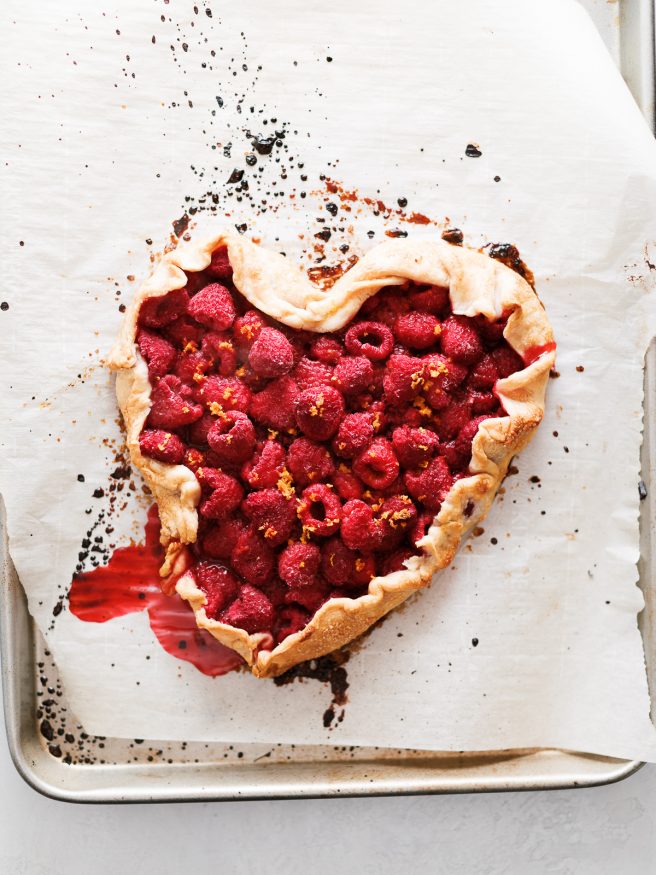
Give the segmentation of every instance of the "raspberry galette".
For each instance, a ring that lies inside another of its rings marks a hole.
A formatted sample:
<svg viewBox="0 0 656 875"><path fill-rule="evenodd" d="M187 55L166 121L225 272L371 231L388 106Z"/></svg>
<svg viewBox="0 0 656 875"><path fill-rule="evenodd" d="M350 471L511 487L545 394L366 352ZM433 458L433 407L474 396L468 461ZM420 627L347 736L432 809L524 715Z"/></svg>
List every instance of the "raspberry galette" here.
<svg viewBox="0 0 656 875"><path fill-rule="evenodd" d="M241 654L256 676L269 677L346 644L430 581L433 573L451 563L462 537L485 517L513 456L528 442L543 416L545 389L556 352L551 327L535 292L518 274L484 254L440 241L394 239L375 247L325 292L288 259L235 234L216 233L181 244L163 257L132 303L111 358L131 455L157 500L166 559L161 573L192 606L199 626Z"/></svg>

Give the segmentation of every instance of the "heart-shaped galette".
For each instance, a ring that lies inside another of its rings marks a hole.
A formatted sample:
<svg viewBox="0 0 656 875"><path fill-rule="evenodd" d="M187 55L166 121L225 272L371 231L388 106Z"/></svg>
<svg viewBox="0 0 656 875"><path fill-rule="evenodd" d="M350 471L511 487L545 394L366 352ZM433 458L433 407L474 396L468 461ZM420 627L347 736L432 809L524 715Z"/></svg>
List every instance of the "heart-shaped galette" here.
<svg viewBox="0 0 656 875"><path fill-rule="evenodd" d="M556 352L551 327L535 292L518 274L484 254L440 241L394 239L375 247L327 290L322 290L288 259L230 232L194 237L163 257L132 303L111 358L131 456L157 499L167 557L161 573L192 606L199 626L241 654L257 676L268 677L346 644L430 581L432 574L450 563L463 536L484 518L513 456L528 442L543 416L545 389Z"/></svg>

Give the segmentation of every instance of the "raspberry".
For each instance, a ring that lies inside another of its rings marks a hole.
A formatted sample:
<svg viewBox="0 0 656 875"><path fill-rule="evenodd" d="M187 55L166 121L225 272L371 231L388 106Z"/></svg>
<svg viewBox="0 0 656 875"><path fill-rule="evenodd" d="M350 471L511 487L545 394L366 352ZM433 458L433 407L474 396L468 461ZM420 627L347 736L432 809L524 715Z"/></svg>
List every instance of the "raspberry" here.
<svg viewBox="0 0 656 875"><path fill-rule="evenodd" d="M206 269L209 274L216 279L227 280L231 279L233 271L228 255L227 247L222 247L215 250L212 254L210 264Z"/></svg>
<svg viewBox="0 0 656 875"><path fill-rule="evenodd" d="M476 415L495 412L499 406L498 398L492 393L474 392L468 392L468 398L471 404L472 412Z"/></svg>
<svg viewBox="0 0 656 875"><path fill-rule="evenodd" d="M503 332L507 323L507 317L503 317L499 320L491 321L481 314L475 318L477 329L487 343L494 344L501 342L503 339Z"/></svg>
<svg viewBox="0 0 656 875"><path fill-rule="evenodd" d="M221 622L244 630L250 634L261 632L271 629L274 619L274 607L263 592L255 587L243 584L238 598L218 618Z"/></svg>
<svg viewBox="0 0 656 875"><path fill-rule="evenodd" d="M249 349L255 341L266 324L263 318L257 311L250 310L235 319L233 327L233 333L236 341L239 346Z"/></svg>
<svg viewBox="0 0 656 875"><path fill-rule="evenodd" d="M218 521L208 529L202 540L202 552L213 558L229 559L239 537L246 528L246 524L238 517L229 517Z"/></svg>
<svg viewBox="0 0 656 875"><path fill-rule="evenodd" d="M366 302L361 309L362 314L366 313L370 319L383 324L391 328L399 315L408 311L410 305L405 296L399 294L399 289L396 287L386 289L382 290Z"/></svg>
<svg viewBox="0 0 656 875"><path fill-rule="evenodd" d="M344 402L343 397L337 389L329 386L322 386L307 389L300 393L295 404L296 421L299 427L307 437L320 441L326 440L334 435L344 414Z"/></svg>
<svg viewBox="0 0 656 875"><path fill-rule="evenodd" d="M470 420L460 431L455 441L455 449L463 458L469 461L472 451L472 443L475 436L481 423L491 417L483 415Z"/></svg>
<svg viewBox="0 0 656 875"><path fill-rule="evenodd" d="M427 288L417 291L411 292L409 296L410 304L412 309L417 311L430 313L439 316L443 315L450 307L449 289L437 286L431 286Z"/></svg>
<svg viewBox="0 0 656 875"><path fill-rule="evenodd" d="M288 590L285 596L285 602L288 604L300 605L312 615L327 601L328 594L321 582L317 581L314 585L306 587L296 588L292 588Z"/></svg>
<svg viewBox="0 0 656 875"><path fill-rule="evenodd" d="M441 331L438 319L433 314L417 312L410 312L400 315L396 320L394 326L394 334L401 343L412 349L424 350L437 342Z"/></svg>
<svg viewBox="0 0 656 875"><path fill-rule="evenodd" d="M339 425L338 431L332 443L332 448L336 455L345 458L353 458L369 446L374 438L374 415L370 413L355 413L346 415Z"/></svg>
<svg viewBox="0 0 656 875"><path fill-rule="evenodd" d="M202 352L211 362L214 369L222 376L228 377L234 375L237 365L237 354L234 343L228 333L209 332L203 337L201 348Z"/></svg>
<svg viewBox="0 0 656 875"><path fill-rule="evenodd" d="M278 558L278 572L280 576L290 587L299 588L313 585L317 577L321 556L319 548L313 544L293 543L283 549Z"/></svg>
<svg viewBox="0 0 656 875"><path fill-rule="evenodd" d="M447 463L442 456L438 456L429 462L426 468L406 472L404 476L406 487L411 496L422 503L430 510L437 512L451 487L453 482Z"/></svg>
<svg viewBox="0 0 656 875"><path fill-rule="evenodd" d="M302 493L297 512L305 531L319 537L327 537L336 532L339 527L342 516L342 507L339 497L326 484L318 484L307 487Z"/></svg>
<svg viewBox="0 0 656 875"><path fill-rule="evenodd" d="M333 369L328 365L318 361L314 361L306 357L302 357L296 366L292 375L300 390L304 390L314 387L326 385L330 385L333 374Z"/></svg>
<svg viewBox="0 0 656 875"><path fill-rule="evenodd" d="M410 401L421 391L424 381L424 362L420 359L404 355L392 355L386 367L386 372L384 378L384 391L389 404L398 404Z"/></svg>
<svg viewBox="0 0 656 875"><path fill-rule="evenodd" d="M205 454L196 448L190 448L185 451L183 459L183 464L195 472L200 467L207 463Z"/></svg>
<svg viewBox="0 0 656 875"><path fill-rule="evenodd" d="M277 645L291 635L302 630L310 620L310 614L306 611L299 607L293 606L288 606L283 608L278 612L276 624L274 628L274 639Z"/></svg>
<svg viewBox="0 0 656 875"><path fill-rule="evenodd" d="M189 296L186 290L182 288L171 291L162 296L146 298L140 306L138 321L140 326L145 326L151 328L159 328L169 324L187 312L189 301Z"/></svg>
<svg viewBox="0 0 656 875"><path fill-rule="evenodd" d="M206 412L195 422L189 427L188 434L189 443L199 446L207 445L207 435L215 420L210 414Z"/></svg>
<svg viewBox="0 0 656 875"><path fill-rule="evenodd" d="M222 285L218 283L213 283L206 286L191 299L188 308L189 314L200 323L214 330L220 331L230 328L236 316L236 308L230 292Z"/></svg>
<svg viewBox="0 0 656 875"><path fill-rule="evenodd" d="M199 468L196 473L210 471L214 472L211 483L213 490L209 497L200 506L199 511L204 518L219 519L228 516L240 506L244 493L241 484L233 477L217 469Z"/></svg>
<svg viewBox="0 0 656 875"><path fill-rule="evenodd" d="M231 561L234 568L241 576L250 583L258 585L266 582L273 572L275 561L274 552L262 536L252 529L246 529L238 538L231 555Z"/></svg>
<svg viewBox="0 0 656 875"><path fill-rule="evenodd" d="M207 443L217 454L219 458L229 463L236 463L243 462L251 457L256 443L256 436L254 427L247 415L239 411L228 411L216 419L207 433Z"/></svg>
<svg viewBox="0 0 656 875"><path fill-rule="evenodd" d="M367 586L370 580L376 576L375 561L372 556L364 556L348 548L339 537L333 537L324 544L322 548L321 571L326 580L334 586L349 588Z"/></svg>
<svg viewBox="0 0 656 875"><path fill-rule="evenodd" d="M239 595L240 583L236 576L224 567L210 562L203 561L195 565L193 572L198 586L205 595L205 614L212 619L216 619L220 612Z"/></svg>
<svg viewBox="0 0 656 875"><path fill-rule="evenodd" d="M202 382L205 374L211 367L211 361L200 351L183 352L177 355L174 372L183 382L192 385Z"/></svg>
<svg viewBox="0 0 656 875"><path fill-rule="evenodd" d="M346 503L342 510L341 536L344 543L350 550L359 550L366 553L371 552L379 548L381 541L381 533L373 518L373 512L370 506L361 500L355 499Z"/></svg>
<svg viewBox="0 0 656 875"><path fill-rule="evenodd" d="M278 546L287 541L291 535L296 519L296 511L294 502L285 498L277 489L265 489L254 492L247 496L242 505L243 512L271 546Z"/></svg>
<svg viewBox="0 0 656 875"><path fill-rule="evenodd" d="M471 318L458 315L450 315L442 325L442 332L440 336L441 349L444 354L460 364L473 365L483 356L484 351L480 336L476 330L475 323Z"/></svg>
<svg viewBox="0 0 656 875"><path fill-rule="evenodd" d="M178 436L164 430L150 429L145 429L139 436L140 449L142 454L161 462L171 464L181 464L186 450L184 444Z"/></svg>
<svg viewBox="0 0 656 875"><path fill-rule="evenodd" d="M159 335L145 329L140 329L137 336L137 342L141 354L147 364L149 377L152 383L155 378L164 376L169 373L175 361L177 353L173 345Z"/></svg>
<svg viewBox="0 0 656 875"><path fill-rule="evenodd" d="M406 530L412 527L417 517L417 510L408 496L397 494L385 500L377 515L377 519L381 540L380 549L392 550L403 540Z"/></svg>
<svg viewBox="0 0 656 875"><path fill-rule="evenodd" d="M164 327L162 332L168 340L178 347L184 349L190 342L199 346L206 330L187 315L178 318Z"/></svg>
<svg viewBox="0 0 656 875"><path fill-rule="evenodd" d="M392 333L388 327L382 323L370 321L363 321L351 326L348 330L345 337L345 344L349 353L354 356L364 356L374 361L382 361L389 356L393 348L394 340Z"/></svg>
<svg viewBox="0 0 656 875"><path fill-rule="evenodd" d="M434 519L433 513L423 512L418 514L410 534L410 539L415 545L423 538L430 527L433 523Z"/></svg>
<svg viewBox="0 0 656 875"><path fill-rule="evenodd" d="M304 438L300 438L293 441L288 450L287 461L288 468L296 484L302 488L316 482L324 482L330 478L334 470L334 465L329 452L324 446Z"/></svg>
<svg viewBox="0 0 656 875"><path fill-rule="evenodd" d="M501 378L504 378L524 368L524 363L520 356L508 345L497 347L491 354Z"/></svg>
<svg viewBox="0 0 656 875"><path fill-rule="evenodd" d="M368 358L362 356L358 357L350 357L346 356L341 359L335 368L334 379L336 387L346 395L352 395L362 393L370 387L374 378L373 366Z"/></svg>
<svg viewBox="0 0 656 875"><path fill-rule="evenodd" d="M266 378L280 377L285 374L292 368L294 359L292 346L283 333L273 328L264 327L250 349L249 362L254 371L259 375Z"/></svg>
<svg viewBox="0 0 656 875"><path fill-rule="evenodd" d="M461 472L463 468L468 467L470 459L467 456L463 457L456 448L455 440L441 444L440 451L446 462L449 468L452 472ZM455 481L455 473L454 474Z"/></svg>
<svg viewBox="0 0 656 875"><path fill-rule="evenodd" d="M182 384L178 377L171 375L167 375L152 389L151 398L151 409L147 421L149 426L166 430L173 430L192 423L202 417L203 411L201 406L193 403L191 390Z"/></svg>
<svg viewBox="0 0 656 875"><path fill-rule="evenodd" d="M437 385L446 392L450 392L460 386L467 376L467 367L452 361L437 352L424 358L425 372L424 370L426 386L433 385Z"/></svg>
<svg viewBox="0 0 656 875"><path fill-rule="evenodd" d="M468 385L476 389L485 390L492 389L499 378L499 371L492 355L486 354L476 365L469 375L468 381Z"/></svg>
<svg viewBox="0 0 656 875"><path fill-rule="evenodd" d="M275 607L280 607L286 604L285 598L288 592L288 588L278 576L274 575L259 586Z"/></svg>
<svg viewBox="0 0 656 875"><path fill-rule="evenodd" d="M284 470L286 457L285 449L278 443L274 441L266 441L255 454L251 460L245 463L241 470L241 476L252 489L262 489L275 487Z"/></svg>
<svg viewBox="0 0 656 875"><path fill-rule="evenodd" d="M400 421L402 425L406 425L412 428L418 428L423 427L424 418L419 410L415 407L411 407L401 411Z"/></svg>
<svg viewBox="0 0 656 875"><path fill-rule="evenodd" d="M198 400L203 402L206 407L211 410L213 404L217 404L222 411L237 410L248 413L252 398L250 390L237 378L210 376L197 386L194 394Z"/></svg>
<svg viewBox="0 0 656 875"><path fill-rule="evenodd" d="M310 348L310 353L313 358L327 365L336 365L344 353L342 345L334 338L323 335L319 335L312 340Z"/></svg>
<svg viewBox="0 0 656 875"><path fill-rule="evenodd" d="M392 435L392 441L393 447L400 464L405 468L417 468L424 462L428 461L438 451L439 443L437 436L432 432L424 428L411 428L403 426L395 429Z"/></svg>
<svg viewBox="0 0 656 875"><path fill-rule="evenodd" d="M453 402L438 415L437 420L437 429L441 439L451 439L456 437L459 432L471 419L471 404L467 401L461 402Z"/></svg>
<svg viewBox="0 0 656 875"><path fill-rule="evenodd" d="M384 438L376 438L369 447L357 456L353 464L353 471L365 484L376 489L383 489L391 484L399 474L399 464L390 441Z"/></svg>
<svg viewBox="0 0 656 875"><path fill-rule="evenodd" d="M295 382L287 375L273 381L262 391L253 396L251 408L251 415L257 421L268 427L280 430L287 430L292 428L296 425L295 414L295 401L298 395L298 388Z"/></svg>
<svg viewBox="0 0 656 875"><path fill-rule="evenodd" d="M360 480L351 472L343 472L338 470L332 476L332 481L335 489L340 498L344 501L363 498L364 486Z"/></svg>
<svg viewBox="0 0 656 875"><path fill-rule="evenodd" d="M414 551L409 548L402 548L390 554L383 559L381 566L381 575L386 575L398 571L406 569L405 561L415 555Z"/></svg>

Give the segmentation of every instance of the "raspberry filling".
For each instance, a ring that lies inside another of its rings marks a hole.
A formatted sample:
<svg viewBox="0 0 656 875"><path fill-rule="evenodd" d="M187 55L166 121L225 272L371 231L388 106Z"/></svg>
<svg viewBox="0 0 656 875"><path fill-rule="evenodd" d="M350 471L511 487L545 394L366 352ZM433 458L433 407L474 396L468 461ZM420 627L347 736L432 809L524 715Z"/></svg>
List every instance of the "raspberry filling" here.
<svg viewBox="0 0 656 875"><path fill-rule="evenodd" d="M407 559L422 552L417 546L455 481L468 475L474 436L484 419L507 415L495 393L496 382L526 366L502 336L506 320L492 321L452 314L448 289L411 283L379 290L344 329L328 335L292 330L253 308L234 286L226 248L219 248L206 271L189 275L187 287L141 304L136 342L148 368L152 406L140 439L141 453L159 462L187 465L200 483L199 526L191 573L206 597L207 616L251 633L269 632L276 644L303 628L323 603L332 598L357 598L365 594L372 578L402 569Z"/></svg>

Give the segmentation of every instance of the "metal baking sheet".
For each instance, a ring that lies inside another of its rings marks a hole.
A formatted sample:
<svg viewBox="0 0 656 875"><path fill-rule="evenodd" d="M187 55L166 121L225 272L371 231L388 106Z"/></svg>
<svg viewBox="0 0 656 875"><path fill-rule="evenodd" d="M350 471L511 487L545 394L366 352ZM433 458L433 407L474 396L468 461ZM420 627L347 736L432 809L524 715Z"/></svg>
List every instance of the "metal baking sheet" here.
<svg viewBox="0 0 656 875"><path fill-rule="evenodd" d="M640 768L640 762L554 750L518 750L466 753L450 753L372 748L170 742L90 737L68 709L55 666L27 610L26 599L7 550L4 508L0 508L0 639L5 719L11 756L21 776L40 793L62 800L82 802L122 802L249 799L464 792L585 787L621 780ZM654 125L654 43L653 6L650 0L623 0L613 5L603 0L587 0L583 4L589 10L652 129ZM652 343L646 359L645 437L642 460L642 474L648 493L641 505L641 547L640 578L647 605L640 618L652 698L656 702L656 586L652 583L653 533L656 529L656 501L651 495L652 470L656 462L656 406L649 401L656 397L656 345Z"/></svg>

